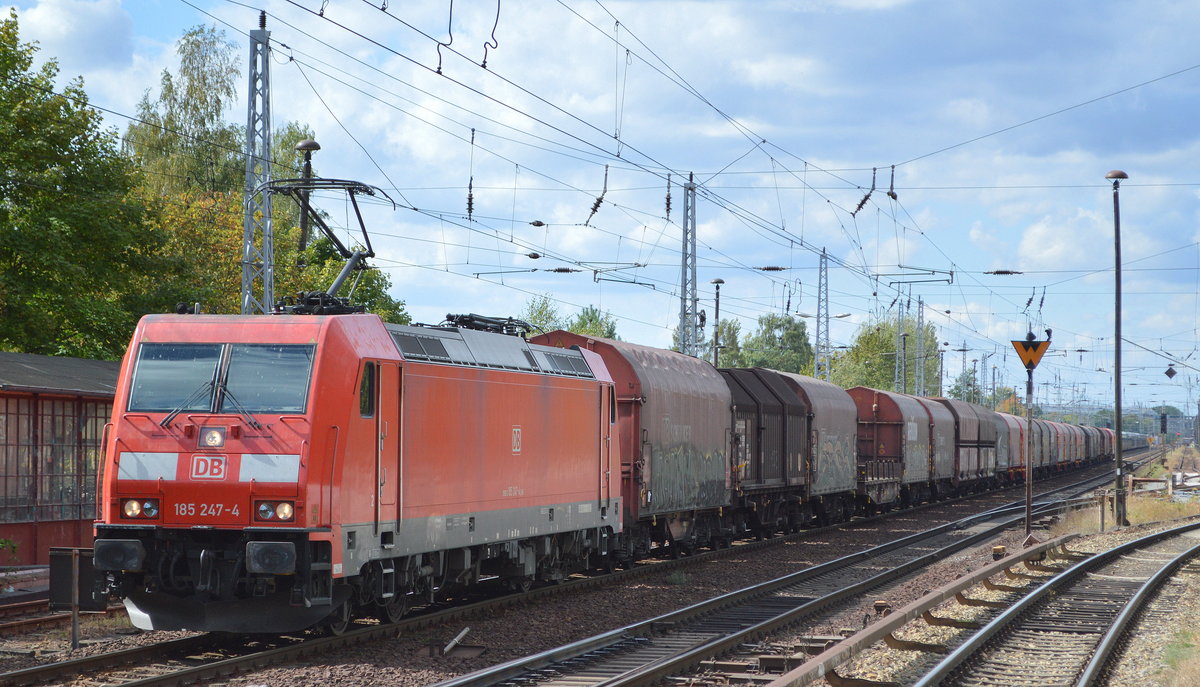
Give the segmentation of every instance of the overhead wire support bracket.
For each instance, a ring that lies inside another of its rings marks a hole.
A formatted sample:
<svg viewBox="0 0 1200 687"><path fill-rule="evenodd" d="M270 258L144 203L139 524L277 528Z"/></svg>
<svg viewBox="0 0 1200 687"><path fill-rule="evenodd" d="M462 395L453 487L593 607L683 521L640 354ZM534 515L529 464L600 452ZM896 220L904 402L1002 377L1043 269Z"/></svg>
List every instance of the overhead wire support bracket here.
<svg viewBox="0 0 1200 687"><path fill-rule="evenodd" d="M655 288L653 284L639 281L635 279L618 279L600 276L606 273L629 269L636 269L645 267L647 265L640 263L617 263L616 266L597 268L592 269L594 282L607 281L644 286L648 286L653 289Z"/></svg>
<svg viewBox="0 0 1200 687"><path fill-rule="evenodd" d="M954 270L942 270L901 265L896 266L903 270L911 270L911 272L889 273L877 273L876 277L883 276L912 277L923 276L933 276L939 274L944 274L948 276L942 278L926 279L901 279L888 282L889 287L898 284L927 283L935 283L944 282L950 284L954 283Z"/></svg>
<svg viewBox="0 0 1200 687"><path fill-rule="evenodd" d="M499 275L519 273L530 273L539 271L538 268L529 268L525 269L520 269L504 270L490 271L476 272L472 273L474 277L478 278L482 275L494 275L499 274Z"/></svg>

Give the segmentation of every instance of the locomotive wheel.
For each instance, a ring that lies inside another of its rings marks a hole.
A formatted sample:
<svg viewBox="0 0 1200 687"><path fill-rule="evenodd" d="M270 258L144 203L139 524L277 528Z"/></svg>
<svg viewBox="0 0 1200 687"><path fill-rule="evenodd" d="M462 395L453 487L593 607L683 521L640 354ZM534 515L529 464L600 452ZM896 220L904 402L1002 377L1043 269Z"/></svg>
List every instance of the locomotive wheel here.
<svg viewBox="0 0 1200 687"><path fill-rule="evenodd" d="M532 579L529 577L519 577L517 578L509 578L505 580L505 585L514 592L519 593L526 593L531 589L532 583Z"/></svg>
<svg viewBox="0 0 1200 687"><path fill-rule="evenodd" d="M375 614L381 623L394 623L399 622L408 611L407 595L402 592L398 592L389 599L376 603Z"/></svg>
<svg viewBox="0 0 1200 687"><path fill-rule="evenodd" d="M350 627L353 621L353 609L352 600L348 599L327 618L325 627L328 633L334 636L340 636L345 634Z"/></svg>

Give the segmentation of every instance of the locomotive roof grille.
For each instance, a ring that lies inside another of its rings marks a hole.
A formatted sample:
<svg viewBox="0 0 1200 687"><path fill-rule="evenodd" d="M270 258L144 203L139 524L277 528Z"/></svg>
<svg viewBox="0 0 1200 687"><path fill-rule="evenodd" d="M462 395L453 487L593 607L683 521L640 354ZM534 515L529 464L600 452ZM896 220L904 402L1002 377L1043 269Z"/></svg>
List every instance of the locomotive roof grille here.
<svg viewBox="0 0 1200 687"><path fill-rule="evenodd" d="M430 334L405 331L399 326L388 326L389 333L406 359L458 365L554 374L573 377L594 378L592 371L577 351L550 349L543 346L531 345L518 337L498 337L493 334L468 330L426 329Z"/></svg>
<svg viewBox="0 0 1200 687"><path fill-rule="evenodd" d="M392 332L393 338L406 358L418 358L422 359L448 361L452 360L442 342L433 337L419 337L414 335Z"/></svg>

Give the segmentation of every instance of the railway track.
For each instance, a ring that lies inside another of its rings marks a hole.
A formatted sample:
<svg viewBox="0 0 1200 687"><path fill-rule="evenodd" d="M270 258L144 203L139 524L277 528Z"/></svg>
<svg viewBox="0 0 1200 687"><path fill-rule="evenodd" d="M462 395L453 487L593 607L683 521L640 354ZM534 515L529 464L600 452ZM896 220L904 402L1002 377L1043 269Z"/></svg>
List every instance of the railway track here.
<svg viewBox="0 0 1200 687"><path fill-rule="evenodd" d="M851 555L659 617L627 626L575 643L440 683L438 687L481 687L485 685L537 685L541 687L596 685L611 687L654 684L663 679L696 680L688 673L698 666L713 666L738 649L755 646L767 637L801 621L809 622L829 609L868 594L948 556L986 540L1023 519L1023 503L1009 505ZM1034 511L1041 515L1057 511L1058 504L1042 504ZM739 662L728 660L734 671ZM746 679L745 675L721 679Z"/></svg>
<svg viewBox="0 0 1200 687"><path fill-rule="evenodd" d="M67 612L51 612L46 598L9 604L0 607L0 633L0 637L27 634L31 632L71 625L71 614ZM87 615L101 615L110 616L116 614L125 615L125 607L117 605L100 612L88 612Z"/></svg>
<svg viewBox="0 0 1200 687"><path fill-rule="evenodd" d="M1097 683L1130 622L1150 599L1170 584L1173 573L1200 554L1200 523L1195 522L1142 538L1080 562L1013 605L960 646L917 683L917 687L949 686L978 687L1004 687L1036 684L1084 687Z"/></svg>
<svg viewBox="0 0 1200 687"><path fill-rule="evenodd" d="M793 537L741 544L731 549L709 552L675 560L664 560L598 578L573 580L567 584L545 587L522 594L449 608L434 606L397 624L361 626L339 637L294 637L277 644L267 644L258 639L227 638L220 640L208 635L74 661L69 661L0 674L0 685L37 684L106 670L105 684L144 685L185 684L202 680L210 680L337 650L342 647L373 642L421 629L493 612L501 607L527 603L555 594L572 592L589 585L625 583L636 576L655 574L717 557L745 554L757 547L772 546ZM809 580L806 589L793 592L811 598L818 598L844 585L846 579L831 570L825 578ZM959 523L942 527L947 539L965 539L966 530L976 531L976 525ZM910 537L913 548L924 548L928 560L936 560L938 546L929 542L922 544ZM878 568L896 564L882 558L866 565ZM1016 512L1017 503L1004 506ZM630 645L644 644L639 639ZM617 649L611 648L602 651L610 653ZM813 531L798 536L812 536ZM863 520L851 525L862 526Z"/></svg>

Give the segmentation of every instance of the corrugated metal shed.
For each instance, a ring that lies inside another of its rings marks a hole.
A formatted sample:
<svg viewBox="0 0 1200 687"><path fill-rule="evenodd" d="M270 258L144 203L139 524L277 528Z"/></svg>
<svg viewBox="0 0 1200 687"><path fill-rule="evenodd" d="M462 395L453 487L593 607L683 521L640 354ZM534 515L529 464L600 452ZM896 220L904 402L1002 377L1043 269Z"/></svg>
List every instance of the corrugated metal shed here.
<svg viewBox="0 0 1200 687"><path fill-rule="evenodd" d="M120 365L119 361L102 361L65 357L18 353L0 352L0 391L39 393L54 393L109 398L113 397Z"/></svg>

